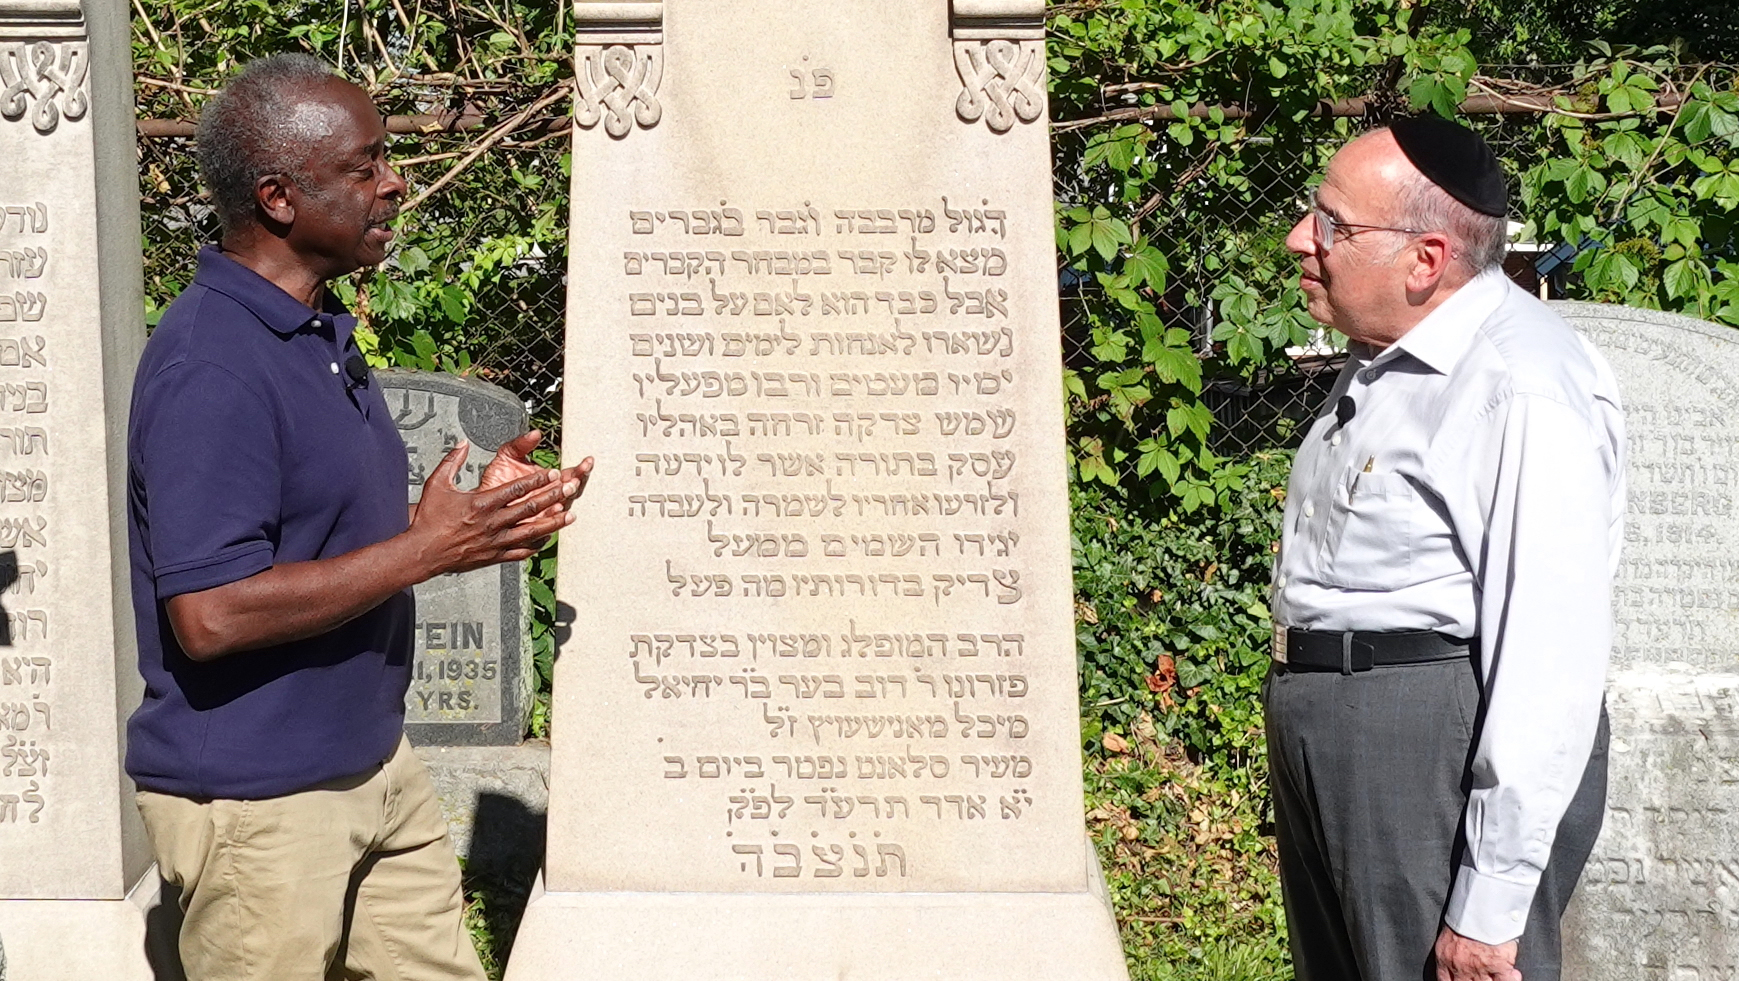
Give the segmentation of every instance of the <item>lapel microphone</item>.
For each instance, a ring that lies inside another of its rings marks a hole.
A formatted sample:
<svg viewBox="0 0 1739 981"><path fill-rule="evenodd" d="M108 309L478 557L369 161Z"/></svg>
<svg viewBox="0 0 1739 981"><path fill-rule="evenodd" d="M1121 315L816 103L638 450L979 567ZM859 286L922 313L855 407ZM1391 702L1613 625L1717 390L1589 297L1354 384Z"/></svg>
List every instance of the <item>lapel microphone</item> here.
<svg viewBox="0 0 1739 981"><path fill-rule="evenodd" d="M1350 395L1343 395L1338 399L1335 410L1335 416L1338 427L1344 428L1356 414L1356 403ZM352 359L360 362L359 358Z"/></svg>
<svg viewBox="0 0 1739 981"><path fill-rule="evenodd" d="M349 380L345 387L348 393L367 386L369 377L366 363L362 356L353 353L344 363L344 371Z"/></svg>

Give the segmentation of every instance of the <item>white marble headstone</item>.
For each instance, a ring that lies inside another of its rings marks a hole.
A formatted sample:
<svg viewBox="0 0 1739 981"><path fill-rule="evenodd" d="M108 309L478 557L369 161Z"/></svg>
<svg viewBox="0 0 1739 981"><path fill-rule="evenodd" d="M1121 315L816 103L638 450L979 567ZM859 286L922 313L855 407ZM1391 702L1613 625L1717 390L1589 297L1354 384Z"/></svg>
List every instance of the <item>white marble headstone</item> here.
<svg viewBox="0 0 1739 981"><path fill-rule="evenodd" d="M1628 504L1622 562L1614 594L1615 634L1608 702L1612 725L1608 804L1604 827L1566 920L1564 977L1594 981L1703 981L1739 978L1739 330L1675 315L1599 304L1561 303L1553 306L1600 348L1619 378L1628 429Z"/></svg>
<svg viewBox="0 0 1739 981"><path fill-rule="evenodd" d="M0 184L0 584L0 933L11 973L31 981L146 977L143 907L156 882L128 781L121 772L123 721L138 701L139 684L130 599L126 527L125 428L133 370L144 338L128 4L115 0L0 0L0 154L7 176Z"/></svg>
<svg viewBox="0 0 1739 981"><path fill-rule="evenodd" d="M412 681L406 696L406 732L414 745L517 745L522 739L529 709L531 663L527 632L526 563L522 561L437 577L416 586ZM409 455L408 498L416 504L429 474L462 440L471 444L470 455L457 478L460 488L473 489L499 445L524 433L530 427L524 403L510 392L481 380L437 372L388 369L374 372Z"/></svg>
<svg viewBox="0 0 1739 981"><path fill-rule="evenodd" d="M575 619L556 665L546 896L531 904L509 968L509 978L1113 978L1125 974L1115 928L1084 835L1042 1L1020 0L667 0L579 3L564 432L568 462L594 454L598 465L560 549L559 596Z"/></svg>

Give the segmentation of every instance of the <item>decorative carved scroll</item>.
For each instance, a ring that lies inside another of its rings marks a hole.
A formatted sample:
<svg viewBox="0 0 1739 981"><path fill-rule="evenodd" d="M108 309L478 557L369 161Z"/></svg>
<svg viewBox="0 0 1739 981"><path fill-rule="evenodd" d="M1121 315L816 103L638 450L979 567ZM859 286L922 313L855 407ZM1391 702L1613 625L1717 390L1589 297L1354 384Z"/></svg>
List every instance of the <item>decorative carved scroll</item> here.
<svg viewBox="0 0 1739 981"><path fill-rule="evenodd" d="M956 110L961 119L970 123L983 118L994 133L1007 132L1017 122L1030 123L1043 116L1045 92L1045 56L1043 40L1010 41L992 40L988 41L956 41L954 47L955 62L963 87L956 103Z"/></svg>
<svg viewBox="0 0 1739 981"><path fill-rule="evenodd" d="M956 67L963 86L956 103L957 115L970 124L983 118L994 133L1005 133L1017 122L1030 123L1044 116L1045 94L1044 3L1040 0L952 0L950 25Z"/></svg>
<svg viewBox="0 0 1739 981"><path fill-rule="evenodd" d="M578 94L575 116L578 127L589 130L601 122L611 138L623 138L637 125L643 129L655 126L663 114L657 95L663 71L662 4L659 0L576 0L574 7L576 39L576 79Z"/></svg>
<svg viewBox="0 0 1739 981"><path fill-rule="evenodd" d="M82 41L3 42L0 47L0 117L17 122L29 112L32 124L39 134L52 133L62 118L76 121L85 115L90 105L86 87L88 69L88 45Z"/></svg>
<svg viewBox="0 0 1739 981"><path fill-rule="evenodd" d="M643 45L579 46L576 51L576 79L579 97L575 118L578 127L590 129L602 120L606 133L615 138L623 138L637 123L642 129L655 126L663 113L656 95L663 71L662 44Z"/></svg>

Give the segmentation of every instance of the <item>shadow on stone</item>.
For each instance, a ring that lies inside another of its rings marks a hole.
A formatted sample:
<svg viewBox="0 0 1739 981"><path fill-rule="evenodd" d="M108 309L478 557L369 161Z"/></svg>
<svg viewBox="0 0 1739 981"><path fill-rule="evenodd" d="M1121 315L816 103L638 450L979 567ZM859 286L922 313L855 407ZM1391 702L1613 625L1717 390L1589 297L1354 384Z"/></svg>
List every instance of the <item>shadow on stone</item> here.
<svg viewBox="0 0 1739 981"><path fill-rule="evenodd" d="M558 601L556 605L555 632L557 654L559 658L560 649L571 637L573 624L577 616L576 611L569 603Z"/></svg>
<svg viewBox="0 0 1739 981"><path fill-rule="evenodd" d="M546 835L546 816L516 797L484 791L478 794L464 876L465 894L481 902L488 932L498 946L491 952L499 964L505 963L543 860Z"/></svg>

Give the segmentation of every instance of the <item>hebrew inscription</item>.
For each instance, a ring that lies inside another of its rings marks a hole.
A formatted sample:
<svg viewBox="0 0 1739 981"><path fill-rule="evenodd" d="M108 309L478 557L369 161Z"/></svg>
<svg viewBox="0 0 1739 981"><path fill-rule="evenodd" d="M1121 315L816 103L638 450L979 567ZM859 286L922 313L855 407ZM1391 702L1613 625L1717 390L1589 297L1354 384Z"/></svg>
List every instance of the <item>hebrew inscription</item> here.
<svg viewBox="0 0 1739 981"><path fill-rule="evenodd" d="M1739 516L1733 509L1739 471L1731 407L1739 402L1739 344L1730 329L1671 315L1590 304L1561 304L1559 309L1605 354L1620 382L1628 430L1626 538L1613 596L1615 631L1608 699L1613 733L1606 821L1566 920L1565 976L1640 981L1739 977L1739 905L1732 899L1739 880L1739 727L1739 596L1732 557L1739 548Z"/></svg>
<svg viewBox="0 0 1739 981"><path fill-rule="evenodd" d="M556 664L554 787L590 788L581 797L552 792L548 880L552 891L893 892L1084 891L1078 751L1054 250L1045 127L1016 125L1044 112L1042 38L1042 15L984 18L996 37L954 35L947 5L937 3L908 25L869 5L780 12L753 45L663 44L671 79L660 123L620 141L577 135L569 274L569 343L564 382L564 457L598 464L559 550L558 607L572 618ZM967 45L979 115L1005 132L960 125L954 45ZM683 18L741 19L725 7L687 5Z"/></svg>
<svg viewBox="0 0 1739 981"><path fill-rule="evenodd" d="M619 684L672 718L702 706L721 726L713 743L650 756L645 765L715 815L721 858L747 880L906 880L924 861L903 843L915 826L1021 822L1034 804L1034 761L1019 749L1033 732L1025 636L1002 628L1002 610L1024 602L1020 410L1011 403L1025 379L1006 283L1021 272L1009 259L1007 209L952 193L929 200L824 202L812 200L635 209L617 213L620 346L631 368L632 482L617 507L625 522L664 525L663 588L673 620L647 623L619 654ZM800 629L776 622L796 609L812 614L814 626ZM851 612L865 602L894 615L873 623ZM931 623L900 622L905 609Z"/></svg>
<svg viewBox="0 0 1739 981"><path fill-rule="evenodd" d="M0 618L0 840L9 825L36 825L51 821L62 802L53 791L64 766L55 766L56 755L67 756L56 728L56 713L62 709L57 682L57 657L48 645L54 637L52 574L62 564L51 523L52 435L49 364L53 355L50 335L37 332L57 326L47 316L54 279L47 246L57 229L50 224L46 204L0 204L0 257L16 277L28 277L35 289L0 295L0 606L5 612ZM0 45L0 82L17 83L9 66L27 45ZM11 110L14 88L0 95L0 115L18 118ZM52 54L56 47L45 43L35 46ZM63 677L68 666L60 664L58 674Z"/></svg>
<svg viewBox="0 0 1739 981"><path fill-rule="evenodd" d="M707 861L732 889L803 879L812 888L918 888L939 878L934 838L998 839L996 828L1033 820L1038 804L1074 807L1029 742L1045 725L1033 692L1067 680L1036 673L1021 611L1028 598L1031 525L1025 389L1033 377L1010 284L1024 273L1011 234L1008 209L989 198L952 192L900 200L674 201L624 209L602 231L618 243L601 277L623 383L619 495L599 501L633 540L661 543L657 577L640 586L661 594L616 650L604 649L602 681L672 729L636 765L686 804L716 844ZM704 739L676 734L704 718Z"/></svg>
<svg viewBox="0 0 1739 981"><path fill-rule="evenodd" d="M1734 432L1730 406L1739 405L1739 352L1728 338L1609 318L1577 322L1613 364L1623 386L1628 437L1626 538L1614 598L1615 634L1614 669L1679 661L1699 670L1739 672L1739 569L1733 557L1739 553L1739 433Z"/></svg>

